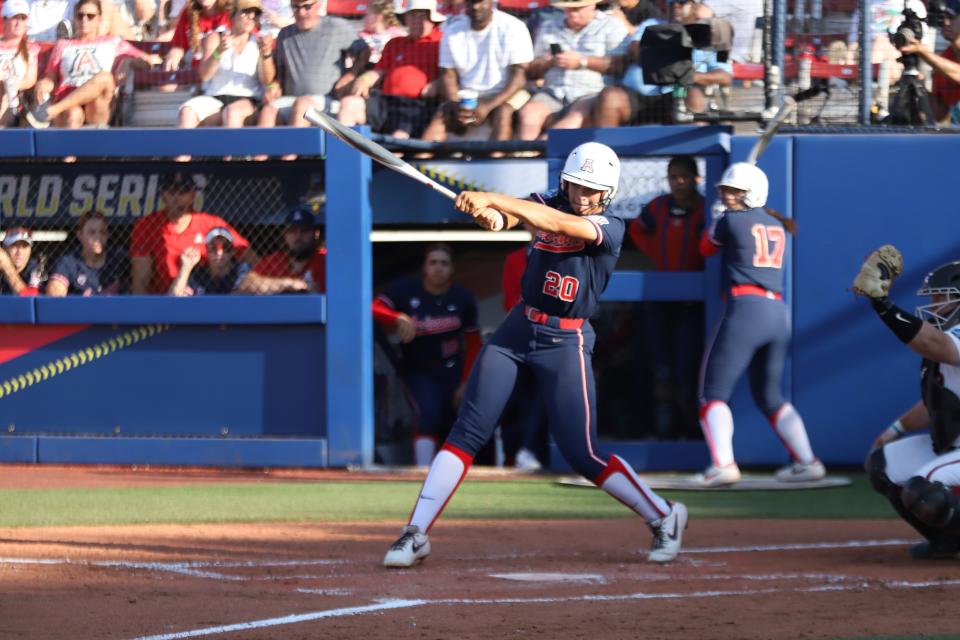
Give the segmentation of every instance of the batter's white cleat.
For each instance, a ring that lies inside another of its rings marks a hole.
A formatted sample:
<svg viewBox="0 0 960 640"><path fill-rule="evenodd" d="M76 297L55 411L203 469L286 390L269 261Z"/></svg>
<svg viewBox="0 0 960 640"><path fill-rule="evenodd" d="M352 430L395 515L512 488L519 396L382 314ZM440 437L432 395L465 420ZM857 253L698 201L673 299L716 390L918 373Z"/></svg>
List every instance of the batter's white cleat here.
<svg viewBox="0 0 960 640"><path fill-rule="evenodd" d="M694 476L694 482L700 486L705 488L709 488L729 486L735 484L741 480L741 474L739 467L735 464L720 467L711 465L701 473Z"/></svg>
<svg viewBox="0 0 960 640"><path fill-rule="evenodd" d="M824 478L826 474L825 466L817 459L812 462L807 464L796 462L781 468L775 472L774 476L777 481L786 483L793 482L802 482L819 480Z"/></svg>
<svg viewBox="0 0 960 640"><path fill-rule="evenodd" d="M385 567L396 568L408 568L421 561L429 555L431 548L427 534L421 533L418 527L414 525L407 525L402 535L390 548L386 554L383 562Z"/></svg>
<svg viewBox="0 0 960 640"><path fill-rule="evenodd" d="M679 502L673 502L671 513L657 521L649 523L653 536L651 547L648 557L648 561L662 563L672 561L679 554L682 543L682 537L688 521L688 512L684 504Z"/></svg>

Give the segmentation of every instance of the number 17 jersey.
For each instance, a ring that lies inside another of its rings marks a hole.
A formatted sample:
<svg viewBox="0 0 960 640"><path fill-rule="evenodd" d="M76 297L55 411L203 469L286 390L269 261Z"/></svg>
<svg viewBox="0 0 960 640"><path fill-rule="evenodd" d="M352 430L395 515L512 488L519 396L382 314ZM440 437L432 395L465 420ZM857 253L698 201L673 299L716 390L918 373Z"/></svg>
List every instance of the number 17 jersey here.
<svg viewBox="0 0 960 640"><path fill-rule="evenodd" d="M550 315L567 318L589 318L596 312L601 294L605 290L620 254L626 225L622 218L605 213L583 217L595 226L598 238L592 242L536 229L526 269L521 280L523 302ZM574 214L567 199L558 193L546 194L533 194L530 199L565 213Z"/></svg>
<svg viewBox="0 0 960 640"><path fill-rule="evenodd" d="M783 268L787 246L787 234L782 223L761 207L742 211L727 210L710 231L710 241L723 249L725 287L747 284L755 285L776 293L783 293L784 275Z"/></svg>

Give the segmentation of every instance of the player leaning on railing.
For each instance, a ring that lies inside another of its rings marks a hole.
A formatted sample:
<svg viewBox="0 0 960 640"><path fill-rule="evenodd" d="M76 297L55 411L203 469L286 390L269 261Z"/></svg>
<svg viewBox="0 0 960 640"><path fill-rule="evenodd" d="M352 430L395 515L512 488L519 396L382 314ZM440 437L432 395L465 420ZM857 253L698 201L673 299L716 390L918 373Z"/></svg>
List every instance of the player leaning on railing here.
<svg viewBox="0 0 960 640"><path fill-rule="evenodd" d="M897 306L888 296L891 284L902 272L902 256L894 246L884 245L869 255L853 282L853 292L868 298L879 318L898 338L921 357L921 399L877 437L867 458L866 467L874 489L888 499L897 513L927 540L911 547L911 555L916 558L957 557L960 552L960 498L955 494L960 484L960 362L960 262L949 262L928 273L917 295L930 297L930 303L917 307L915 315ZM902 436L929 427L929 434Z"/></svg>

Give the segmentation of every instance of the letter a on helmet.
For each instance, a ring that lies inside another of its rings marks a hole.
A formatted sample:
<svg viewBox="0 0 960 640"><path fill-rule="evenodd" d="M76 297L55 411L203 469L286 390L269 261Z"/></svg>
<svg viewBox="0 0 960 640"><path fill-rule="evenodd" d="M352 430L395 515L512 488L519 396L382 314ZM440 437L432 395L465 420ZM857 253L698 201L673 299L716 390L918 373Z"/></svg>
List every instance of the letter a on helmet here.
<svg viewBox="0 0 960 640"><path fill-rule="evenodd" d="M749 208L762 207L766 204L769 187L768 179L764 172L753 164L742 162L731 164L725 171L717 185L717 187L724 186L744 191L743 204Z"/></svg>
<svg viewBox="0 0 960 640"><path fill-rule="evenodd" d="M615 152L609 147L603 144L595 142L588 142L575 147L567 157L560 178L561 192L565 192L563 182L569 182L605 192L602 201L603 206L607 206L614 197L617 191L620 177L620 161Z"/></svg>

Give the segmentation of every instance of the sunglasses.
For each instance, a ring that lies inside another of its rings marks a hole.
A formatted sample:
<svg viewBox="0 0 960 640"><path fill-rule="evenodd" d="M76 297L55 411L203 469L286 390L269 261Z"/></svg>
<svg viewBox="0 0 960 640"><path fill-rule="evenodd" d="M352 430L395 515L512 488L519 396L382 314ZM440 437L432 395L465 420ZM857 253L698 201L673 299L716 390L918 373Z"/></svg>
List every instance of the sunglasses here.
<svg viewBox="0 0 960 640"><path fill-rule="evenodd" d="M244 16L249 17L256 19L259 19L262 12L258 9L252 8L250 9L245 9L239 12Z"/></svg>
<svg viewBox="0 0 960 640"><path fill-rule="evenodd" d="M100 13L88 13L78 12L76 15L77 19L80 20L86 19L87 20L93 20L100 17Z"/></svg>
<svg viewBox="0 0 960 640"><path fill-rule="evenodd" d="M294 13L301 11L310 11L318 2L307 2L309 3L295 4L291 4L291 8Z"/></svg>

